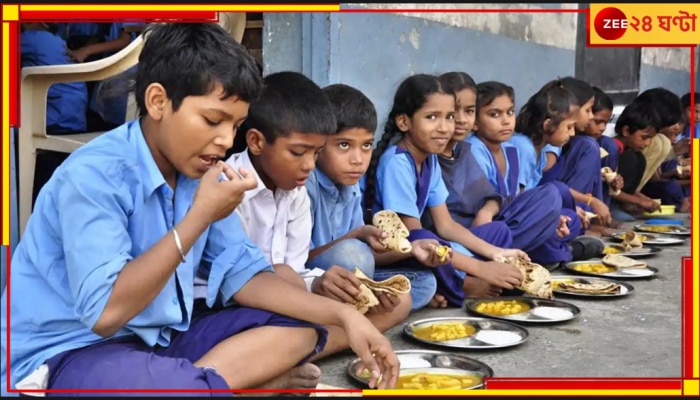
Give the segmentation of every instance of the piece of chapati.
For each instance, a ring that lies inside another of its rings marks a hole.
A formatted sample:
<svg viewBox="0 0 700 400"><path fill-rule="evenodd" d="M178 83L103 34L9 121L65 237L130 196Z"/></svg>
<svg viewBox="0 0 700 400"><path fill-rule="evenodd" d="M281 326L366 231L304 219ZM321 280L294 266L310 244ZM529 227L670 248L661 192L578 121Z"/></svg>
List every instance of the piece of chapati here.
<svg viewBox="0 0 700 400"><path fill-rule="evenodd" d="M588 294L608 294L619 293L621 287L619 284L611 282L592 282L588 283L570 282L558 282L558 287L561 291L565 291L573 293Z"/></svg>
<svg viewBox="0 0 700 400"><path fill-rule="evenodd" d="M383 281L375 281L366 276L362 271L356 268L354 272L355 276L365 285L374 292L382 292L391 293L396 295L409 293L411 289L411 284L408 278L403 275L395 275Z"/></svg>
<svg viewBox="0 0 700 400"><path fill-rule="evenodd" d="M634 268L643 269L647 267L646 263L624 256L616 254L609 254L602 258L602 263L609 266L619 268Z"/></svg>
<svg viewBox="0 0 700 400"><path fill-rule="evenodd" d="M510 264L514 266L521 272L523 279L518 289L522 290L526 293L542 298L549 299L553 299L552 281L550 272L545 268L538 264L527 261L519 257L511 257L507 258L501 258L494 260L498 262Z"/></svg>
<svg viewBox="0 0 700 400"><path fill-rule="evenodd" d="M412 251L412 246L409 240L408 242L409 231L396 212L389 210L383 210L374 214L372 221L373 225L387 233L388 236L382 240L383 244L389 249L403 253L408 253Z"/></svg>

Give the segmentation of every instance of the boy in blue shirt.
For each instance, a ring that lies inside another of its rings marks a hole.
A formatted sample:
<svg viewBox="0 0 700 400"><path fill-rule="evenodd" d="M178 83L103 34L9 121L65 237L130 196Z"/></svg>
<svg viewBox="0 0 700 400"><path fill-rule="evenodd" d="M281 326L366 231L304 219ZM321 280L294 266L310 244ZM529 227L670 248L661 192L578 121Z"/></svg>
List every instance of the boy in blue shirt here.
<svg viewBox="0 0 700 400"><path fill-rule="evenodd" d="M325 145L318 155L317 166L310 175L306 183L306 188L311 201L313 228L311 235L311 246L307 267L321 269L327 271L313 282L312 291L340 301L350 302L359 294L359 282L352 272L356 268L360 269L365 275L376 280L383 280L400 273L407 276L411 282L411 295L403 298L391 295L379 295L380 306L366 315L382 331L403 322L410 310L425 307L434 296L437 286L434 274L427 270L407 269L401 271L376 268L413 256L429 265L440 264L432 246L439 246L436 240L417 240L412 243L412 252L405 254L387 251L381 240L386 233L371 225L365 225L363 217L362 196L359 181L364 175L371 159L375 132L377 127L376 111L371 101L357 89L343 84L334 84L323 89L333 107L337 123L336 132L328 136Z"/></svg>
<svg viewBox="0 0 700 400"><path fill-rule="evenodd" d="M684 128L681 134L678 138L678 142L684 139L695 139L700 138L700 93L696 92L694 94L695 103L691 105L691 93L689 92L681 97L681 104L684 111ZM691 126L691 118L694 122Z"/></svg>
<svg viewBox="0 0 700 400"><path fill-rule="evenodd" d="M372 384L384 373L381 387L395 385L399 366L388 340L354 309L297 288L275 275L258 248L245 236L235 209L255 182L248 171L231 169L219 161L233 142L236 128L247 116L249 102L257 96L261 85L254 59L223 28L214 24L161 24L148 27L135 85L140 117L83 145L64 162L41 191L24 234L14 254L11 274L12 300L5 290L1 307L12 307L11 319L2 318L1 341L3 355L1 372L3 396L9 389L114 390L219 390L208 394L230 396L230 390L249 388L283 389L316 386L305 360L323 350L327 334L321 324L346 328L351 345L372 372ZM194 301L194 276L201 263L210 271L204 300Z"/></svg>

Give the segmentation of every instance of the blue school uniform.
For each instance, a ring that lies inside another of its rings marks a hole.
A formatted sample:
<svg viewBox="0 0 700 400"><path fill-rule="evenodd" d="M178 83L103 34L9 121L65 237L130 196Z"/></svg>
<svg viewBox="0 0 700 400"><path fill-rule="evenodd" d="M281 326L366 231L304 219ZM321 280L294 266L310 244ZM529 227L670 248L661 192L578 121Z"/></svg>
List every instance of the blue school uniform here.
<svg viewBox="0 0 700 400"><path fill-rule="evenodd" d="M601 169L600 147L597 141L589 136L581 135L575 135L565 147L562 155L557 162L561 167L559 179L569 187L579 192L586 194L590 193L594 197L603 201Z"/></svg>
<svg viewBox="0 0 700 400"><path fill-rule="evenodd" d="M49 364L49 388L150 388L200 386L206 381L209 387L227 388L224 380L173 357L192 358L235 332L232 324L219 320L215 329L207 325L215 317L209 316L196 325L193 293L195 272L202 262L209 266L209 282L205 308L218 304L230 305L234 294L257 273L272 270L261 252L246 236L236 213L213 224L201 235L160 292L146 308L133 318L108 341L91 331L106 306L118 274L126 264L147 251L183 219L192 205L198 182L179 174L175 191L165 182L146 143L138 121L132 121L104 134L75 151L57 170L39 194L25 232L14 253L12 261L12 330L10 383L13 387L44 363ZM221 317L266 323L274 315L263 311L231 307ZM7 320L2 318L2 352L6 355ZM2 357L2 390L5 395L7 360ZM2 296L2 307L7 307L8 297L5 291ZM200 346L191 346L195 335ZM178 332L180 343L172 339Z"/></svg>
<svg viewBox="0 0 700 400"><path fill-rule="evenodd" d="M129 80L119 76L97 83L94 92L90 95L89 108L101 116L107 122L117 125L125 122L129 87ZM91 36L100 34L100 23L66 23L64 24L59 24L59 33L67 40L74 35L80 35ZM111 23L103 38L105 42L118 39L121 35L125 26L143 25L143 23L136 22L124 23L116 23ZM129 76L135 73L137 66L134 66L122 74L125 76ZM107 57L115 53L113 52L102 54L102 57ZM132 32L130 35L132 41L138 36Z"/></svg>
<svg viewBox="0 0 700 400"><path fill-rule="evenodd" d="M519 184L520 176L518 160L518 149L512 145L505 143L501 145L502 150L505 156L506 168L505 177L501 173L493 156L482 140L477 135L472 135L465 140L471 144L471 151L477 163L484 172L492 185L497 190L499 194L509 202L520 193Z"/></svg>
<svg viewBox="0 0 700 400"><path fill-rule="evenodd" d="M656 181L650 181L645 184L641 191L645 195L654 199L660 199L664 205L674 205L678 211L685 198L690 197L690 187L682 187L677 179L668 179L670 180ZM679 164L677 160L674 159L663 162L660 167L662 174L666 174L672 171L675 171Z"/></svg>
<svg viewBox="0 0 700 400"><path fill-rule="evenodd" d="M507 142L517 148L519 159L520 185L526 190L531 189L537 186L543 178L544 170L546 166L546 153L552 153L559 157L561 153L561 148L547 144L541 150L539 155L536 154L535 148L530 138L521 133L514 133L510 140Z"/></svg>
<svg viewBox="0 0 700 400"><path fill-rule="evenodd" d="M84 132L86 128L86 116L88 99L87 88L85 82L73 82L69 83L60 83L51 85L48 90L46 110L46 128L49 133L63 133ZM65 41L48 31L36 30L26 30L20 34L21 67L60 65L73 63L65 54Z"/></svg>
<svg viewBox="0 0 700 400"><path fill-rule="evenodd" d="M494 158L481 140L473 135L468 139L471 143L472 154L484 173L492 173L490 181L500 194L508 199L505 206L496 217L495 221L504 221L511 231L514 246L528 253L535 262L543 263L566 262L571 261L571 252L566 242L572 238L561 239L556 235L556 231L562 211L562 199L556 187L550 184L539 186L519 193L519 181L520 175L518 151L513 145L504 146L503 150L506 156L507 164L507 170L506 177L502 177Z"/></svg>
<svg viewBox="0 0 700 400"><path fill-rule="evenodd" d="M381 156L377 168L376 177L375 200L372 209L374 213L384 209L392 210L400 214L421 219L427 207L435 207L445 203L449 194L443 180L437 154L429 155L422 163L419 171L413 158L406 149L392 145ZM429 269L435 274L437 285L437 292L445 297L450 305L460 307L464 300L464 293L462 289L464 274L454 268L450 263ZM500 224L492 228L482 228L472 232L484 240L498 247L509 248L513 240L509 230L505 224ZM445 241L427 229L411 230L408 240L433 239L444 245L450 246L456 251L471 256L471 252L459 243ZM414 259L396 263L406 268L427 269Z"/></svg>

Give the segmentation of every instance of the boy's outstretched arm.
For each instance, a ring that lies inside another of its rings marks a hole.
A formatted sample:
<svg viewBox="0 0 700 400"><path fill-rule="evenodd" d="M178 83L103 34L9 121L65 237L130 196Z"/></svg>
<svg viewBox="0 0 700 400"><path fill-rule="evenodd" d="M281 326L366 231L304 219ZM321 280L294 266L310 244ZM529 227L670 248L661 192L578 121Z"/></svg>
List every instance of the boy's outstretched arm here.
<svg viewBox="0 0 700 400"><path fill-rule="evenodd" d="M375 387L378 378L382 375L382 380L379 385L380 389L395 387L399 372L399 362L387 338L363 315L350 306L306 291L289 283L270 272L260 272L253 277L233 295L233 300L239 305L266 310L298 319L323 325L335 325L343 328L347 335L351 349L358 355L367 369L372 372L370 387Z"/></svg>

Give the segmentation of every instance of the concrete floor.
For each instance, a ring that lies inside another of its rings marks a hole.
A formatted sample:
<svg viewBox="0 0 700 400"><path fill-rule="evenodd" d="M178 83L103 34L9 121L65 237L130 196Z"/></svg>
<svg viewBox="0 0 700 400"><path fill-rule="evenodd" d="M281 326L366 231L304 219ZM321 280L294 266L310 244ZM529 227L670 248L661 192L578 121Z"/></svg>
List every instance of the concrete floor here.
<svg viewBox="0 0 700 400"><path fill-rule="evenodd" d="M632 295L615 299L581 299L569 296L557 296L557 300L567 301L582 309L579 317L570 321L553 325L526 325L530 338L522 345L505 349L486 351L459 351L464 355L488 364L498 377L681 377L681 258L690 255L690 238L682 245L662 247L662 252L643 260L660 271L654 278L627 280L636 289ZM346 376L346 366L355 356L347 351L318 362L323 372L322 383L345 388L361 388ZM391 340L395 350L412 349L431 349L407 341L401 334L402 326L397 326L385 333ZM409 321L433 317L465 316L466 312L459 309L436 310L424 309L409 316ZM676 217L689 225L688 213ZM568 274L561 267L552 274Z"/></svg>

